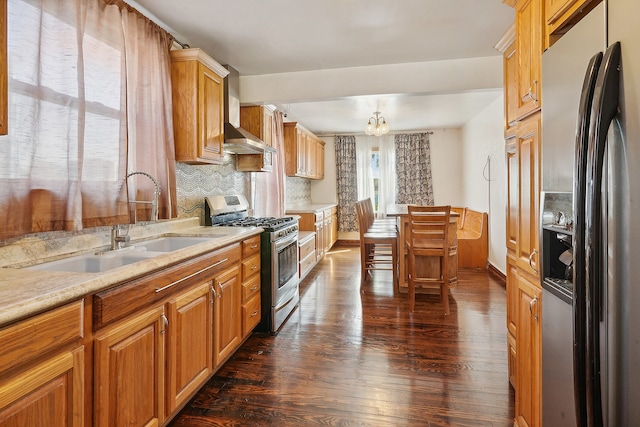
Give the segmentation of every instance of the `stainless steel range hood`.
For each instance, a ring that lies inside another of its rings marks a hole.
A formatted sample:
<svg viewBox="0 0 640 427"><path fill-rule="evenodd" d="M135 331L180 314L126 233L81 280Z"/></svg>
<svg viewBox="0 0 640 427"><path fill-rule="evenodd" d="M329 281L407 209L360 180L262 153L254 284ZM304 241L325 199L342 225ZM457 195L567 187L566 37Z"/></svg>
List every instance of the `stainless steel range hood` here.
<svg viewBox="0 0 640 427"><path fill-rule="evenodd" d="M223 147L225 152L236 154L260 154L266 151L276 152L276 150L267 146L264 142L254 135L240 127L239 75L239 72L229 65L223 65L229 70L229 74L224 78L224 127L225 139Z"/></svg>

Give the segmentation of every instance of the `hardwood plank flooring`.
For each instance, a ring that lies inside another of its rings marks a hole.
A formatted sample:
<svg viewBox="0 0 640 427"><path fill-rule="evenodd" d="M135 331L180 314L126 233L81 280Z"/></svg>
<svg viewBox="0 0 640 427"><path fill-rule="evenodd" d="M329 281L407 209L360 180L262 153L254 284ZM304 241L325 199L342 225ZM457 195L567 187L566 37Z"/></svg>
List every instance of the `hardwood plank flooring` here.
<svg viewBox="0 0 640 427"><path fill-rule="evenodd" d="M172 427L207 426L512 426L514 414L514 392L508 383L506 328L506 296L503 284L485 271L460 270L458 286L450 292L451 314L446 317L438 293L416 295L416 311L409 315L407 294L393 294L390 272L374 271L372 279L360 288L359 248L351 246L337 246L330 251L301 284L301 303L276 336L255 332L171 423Z"/></svg>

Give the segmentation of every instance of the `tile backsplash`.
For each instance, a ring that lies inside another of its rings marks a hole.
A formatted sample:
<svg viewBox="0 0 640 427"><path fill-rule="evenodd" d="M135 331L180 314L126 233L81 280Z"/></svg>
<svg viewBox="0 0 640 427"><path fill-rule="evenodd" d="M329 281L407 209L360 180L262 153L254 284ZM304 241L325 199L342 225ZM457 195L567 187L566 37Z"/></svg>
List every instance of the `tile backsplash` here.
<svg viewBox="0 0 640 427"><path fill-rule="evenodd" d="M204 197L213 195L242 194L251 202L251 173L235 171L235 156L226 154L223 165L190 165L182 163L176 163L176 183L178 210L178 218L199 217L202 224L204 220ZM311 187L309 179L293 177L286 177L285 206L288 207L307 203L311 203Z"/></svg>
<svg viewBox="0 0 640 427"><path fill-rule="evenodd" d="M226 155L222 165L190 165L182 163L176 163L176 183L178 210L178 218L199 217L203 224L204 212L204 197L214 195L242 194L249 199L251 184L251 173L239 172L235 170L235 156Z"/></svg>
<svg viewBox="0 0 640 427"><path fill-rule="evenodd" d="M298 205L311 204L311 182L309 179L294 177L286 177L285 207L289 208Z"/></svg>

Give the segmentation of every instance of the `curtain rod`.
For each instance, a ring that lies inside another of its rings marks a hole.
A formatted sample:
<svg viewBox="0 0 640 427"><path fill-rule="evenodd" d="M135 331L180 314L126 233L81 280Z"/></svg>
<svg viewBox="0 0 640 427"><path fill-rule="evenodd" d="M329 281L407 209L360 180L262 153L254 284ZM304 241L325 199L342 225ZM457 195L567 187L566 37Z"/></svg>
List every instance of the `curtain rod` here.
<svg viewBox="0 0 640 427"><path fill-rule="evenodd" d="M173 34L169 33L173 38L173 42L174 42L180 46L181 46L182 49L187 49L191 47L189 44L185 43L182 42L177 39Z"/></svg>
<svg viewBox="0 0 640 427"><path fill-rule="evenodd" d="M372 135L367 135L363 133L330 133L326 134L320 133L316 133L316 136L321 137L349 136L374 136ZM434 130L416 130L414 131L401 131L389 132L388 135L407 134L414 134L425 133L429 135L434 135ZM438 129L438 131L446 131L446 127L442 129Z"/></svg>

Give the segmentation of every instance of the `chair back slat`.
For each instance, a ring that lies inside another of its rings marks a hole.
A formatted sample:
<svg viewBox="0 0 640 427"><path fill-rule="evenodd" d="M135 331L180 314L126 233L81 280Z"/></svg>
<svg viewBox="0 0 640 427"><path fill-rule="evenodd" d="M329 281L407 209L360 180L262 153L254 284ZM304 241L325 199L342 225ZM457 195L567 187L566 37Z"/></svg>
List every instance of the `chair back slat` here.
<svg viewBox="0 0 640 427"><path fill-rule="evenodd" d="M450 206L408 206L409 222L409 240L407 243L416 250L426 249L432 252L439 250L443 252L447 249L450 212Z"/></svg>

